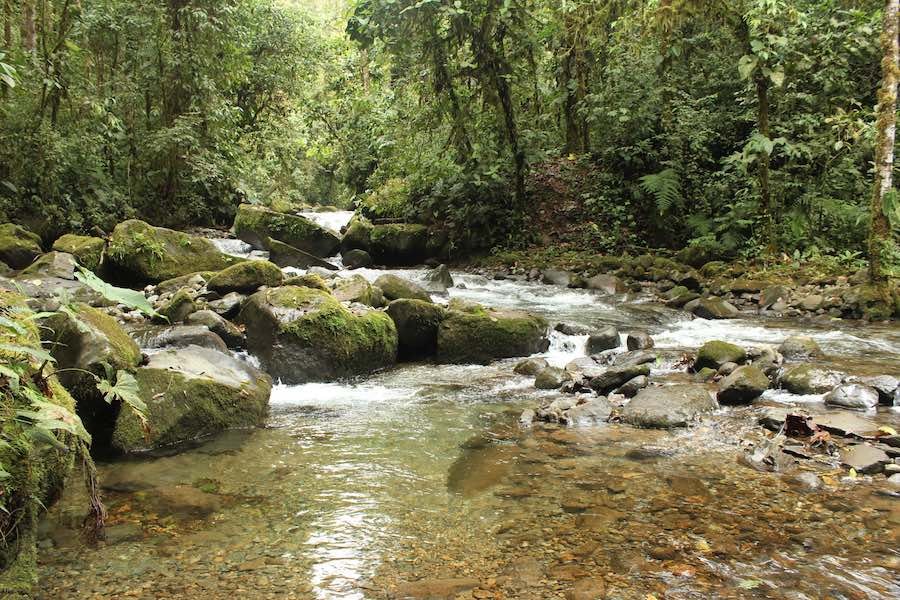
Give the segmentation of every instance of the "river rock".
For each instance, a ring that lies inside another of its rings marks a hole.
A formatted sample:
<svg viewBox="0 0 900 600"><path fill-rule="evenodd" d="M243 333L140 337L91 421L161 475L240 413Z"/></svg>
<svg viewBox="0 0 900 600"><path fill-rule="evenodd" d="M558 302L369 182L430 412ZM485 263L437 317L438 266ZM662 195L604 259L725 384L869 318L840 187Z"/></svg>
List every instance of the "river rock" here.
<svg viewBox="0 0 900 600"><path fill-rule="evenodd" d="M704 368L710 368L717 371L723 364L730 362L738 364L743 363L746 359L746 351L739 346L723 341L714 340L707 342L699 349L697 357L693 365L694 371L699 371Z"/></svg>
<svg viewBox="0 0 900 600"><path fill-rule="evenodd" d="M423 287L415 283L393 274L386 274L379 276L373 284L381 289L386 299L393 300L404 298L421 300L426 302L431 301L430 295Z"/></svg>
<svg viewBox="0 0 900 600"><path fill-rule="evenodd" d="M701 298L692 309L691 312L698 317L706 319L724 319L733 318L739 315L738 309L724 299L717 297Z"/></svg>
<svg viewBox="0 0 900 600"><path fill-rule="evenodd" d="M342 252L342 262L345 268L351 270L369 267L373 264L373 260L371 256L367 251L360 249L350 249Z"/></svg>
<svg viewBox="0 0 900 600"><path fill-rule="evenodd" d="M10 223L0 225L0 260L14 270L23 269L33 262L42 252L40 237L21 226Z"/></svg>
<svg viewBox="0 0 900 600"><path fill-rule="evenodd" d="M230 348L238 348L243 347L245 340L244 334L239 328L216 313L212 310L204 309L190 314L186 320L188 325L193 325L204 326L220 338Z"/></svg>
<svg viewBox="0 0 900 600"><path fill-rule="evenodd" d="M227 268L213 275L207 282L207 288L221 294L226 294L230 292L235 292L247 294L253 293L261 287L276 287L282 284L283 274L280 268L274 263L263 260L253 260L237 264Z"/></svg>
<svg viewBox="0 0 900 600"><path fill-rule="evenodd" d="M178 323L183 321L190 314L197 310L197 306L191 289L187 288L180 288L170 299L157 309L159 314L161 315L171 323Z"/></svg>
<svg viewBox="0 0 900 600"><path fill-rule="evenodd" d="M881 472L890 459L884 451L867 444L858 444L860 445L849 446L841 451L841 458L842 464L848 468L854 468L858 473L867 474L876 474Z"/></svg>
<svg viewBox="0 0 900 600"><path fill-rule="evenodd" d="M900 391L900 380L893 376L887 375L877 376L855 377L852 380L871 387L877 391L880 403L889 406L896 405L896 400Z"/></svg>
<svg viewBox="0 0 900 600"><path fill-rule="evenodd" d="M485 364L496 359L530 355L546 351L549 346L546 321L542 318L522 311L479 308L471 309L471 312L451 309L439 328L437 358L440 363L468 363Z"/></svg>
<svg viewBox="0 0 900 600"><path fill-rule="evenodd" d="M377 308L382 307L385 303L385 297L380 287L371 285L363 276L353 275L349 278L335 278L332 283L333 285L331 292L336 299L342 302L354 302L363 304Z"/></svg>
<svg viewBox="0 0 900 600"><path fill-rule="evenodd" d="M131 333L142 349L151 350L165 348L184 348L190 346L197 346L223 352L227 352L227 345L221 337L203 325L189 325L139 327Z"/></svg>
<svg viewBox="0 0 900 600"><path fill-rule="evenodd" d="M332 292L332 286L337 286L342 279L337 277L332 277L327 279L316 273L309 272L299 275L295 275L285 278L282 285L286 286L307 287L328 292Z"/></svg>
<svg viewBox="0 0 900 600"><path fill-rule="evenodd" d="M437 343L438 329L445 316L446 312L444 308L433 303L415 299L400 299L392 301L387 309L387 313L394 322L398 333L400 358L408 360L418 360L436 355L437 350Z"/></svg>
<svg viewBox="0 0 900 600"><path fill-rule="evenodd" d="M611 366L601 373L592 377L586 373L585 378L590 388L594 390L601 395L605 395L638 376L649 376L651 368L649 364L645 363L643 364L620 366Z"/></svg>
<svg viewBox="0 0 900 600"><path fill-rule="evenodd" d="M737 368L720 383L720 387L717 397L719 402L723 404L743 404L751 402L760 396L769 386L769 380L761 370L750 365Z"/></svg>
<svg viewBox="0 0 900 600"><path fill-rule="evenodd" d="M366 374L396 363L398 344L397 330L392 319L385 313L367 309L347 308L330 294L312 288L287 286L260 291L248 298L236 320L245 326L248 349L259 358L266 371L276 378L290 384L314 381L328 381L338 378Z"/></svg>
<svg viewBox="0 0 900 600"><path fill-rule="evenodd" d="M574 407L578 404L579 400L573 397L568 397L564 398L559 398L555 399L550 402L539 407L536 414L538 419L546 422L557 423L563 421L563 414L568 410Z"/></svg>
<svg viewBox="0 0 900 600"><path fill-rule="evenodd" d="M535 388L543 390L557 390L565 383L572 380L571 374L563 369L555 367L547 367L539 372L536 377L534 382Z"/></svg>
<svg viewBox="0 0 900 600"><path fill-rule="evenodd" d="M792 393L800 395L825 394L841 383L842 374L808 364L803 364L790 367L784 370L781 377L781 387Z"/></svg>
<svg viewBox="0 0 900 600"><path fill-rule="evenodd" d="M803 298L800 302L800 307L807 311L815 311L821 308L825 302L824 296L817 294L812 294Z"/></svg>
<svg viewBox="0 0 900 600"><path fill-rule="evenodd" d="M441 264L426 273L425 280L426 281L425 288L428 292L441 294L445 294L449 288L454 287L454 281L448 268L445 264Z"/></svg>
<svg viewBox="0 0 900 600"><path fill-rule="evenodd" d="M67 253L73 255L80 265L92 271L97 271L101 265L105 249L106 243L102 238L78 235L74 234L65 234L56 240L53 245L52 250Z"/></svg>
<svg viewBox="0 0 900 600"><path fill-rule="evenodd" d="M606 326L589 335L587 342L587 350L588 354L595 354L618 347L622 344L618 330L612 326Z"/></svg>
<svg viewBox="0 0 900 600"><path fill-rule="evenodd" d="M69 280L74 280L77 262L74 256L63 252L53 251L42 255L22 271L20 277L52 277Z"/></svg>
<svg viewBox="0 0 900 600"><path fill-rule="evenodd" d="M554 326L554 330L565 335L572 336L579 336L590 335L591 331L591 328L581 325L569 323L558 323Z"/></svg>
<svg viewBox="0 0 900 600"><path fill-rule="evenodd" d="M518 362L514 369L514 372L521 375L530 376L535 376L540 372L550 366L546 359L540 358L529 358Z"/></svg>
<svg viewBox="0 0 900 600"><path fill-rule="evenodd" d="M205 348L190 346L183 349L161 351L151 355L147 365L134 371L141 398L147 406L146 415L149 427L145 428L136 414L127 407L122 407L116 420L112 438L112 446L121 452L130 453L171 445L232 428L253 427L263 424L267 415L271 384L269 377L228 354Z"/></svg>
<svg viewBox="0 0 900 600"><path fill-rule="evenodd" d="M205 286L207 281L218 272L214 271L206 271L187 274L166 280L159 283L155 286L155 294L160 295L173 294L184 287L198 292Z"/></svg>
<svg viewBox="0 0 900 600"><path fill-rule="evenodd" d="M246 299L245 295L234 292L227 294L218 300L210 301L208 304L209 308L224 318L231 318L237 315L240 309L242 302Z"/></svg>
<svg viewBox="0 0 900 600"><path fill-rule="evenodd" d="M268 242L270 238L277 240L317 257L322 258L333 256L340 246L340 238L332 231L303 216L281 213L259 206L243 204L238 207L233 227L236 236L259 250L267 250L269 246Z"/></svg>
<svg viewBox="0 0 900 600"><path fill-rule="evenodd" d="M627 398L632 398L642 389L649 385L649 377L642 375L631 379L615 390L615 393L623 396Z"/></svg>
<svg viewBox="0 0 900 600"><path fill-rule="evenodd" d="M152 226L140 220L128 220L116 226L112 233L106 255L106 261L112 274L118 279L130 283L154 283L201 271L219 271L242 260L220 252L212 242L207 239L168 229Z"/></svg>
<svg viewBox="0 0 900 600"><path fill-rule="evenodd" d="M849 409L866 411L875 409L879 402L879 394L874 388L861 384L851 383L839 385L825 395L824 400L826 405Z"/></svg>
<svg viewBox="0 0 900 600"><path fill-rule="evenodd" d="M542 272L541 279L542 283L550 285L564 286L568 286L573 279L573 275L566 271L555 269L547 269Z"/></svg>
<svg viewBox="0 0 900 600"><path fill-rule="evenodd" d="M761 292L759 299L759 307L762 309L768 309L780 301L787 301L790 296L790 292L788 288L782 285L775 285L764 288Z"/></svg>
<svg viewBox="0 0 900 600"><path fill-rule="evenodd" d="M642 390L626 405L621 414L622 421L639 427L656 428L664 428L683 427L694 421L700 416L714 412L719 407L704 386L691 384L678 384L669 386L648 387Z"/></svg>
<svg viewBox="0 0 900 600"><path fill-rule="evenodd" d="M395 588L393 597L405 600L453 600L461 594L477 587L479 583L478 579L466 578L446 578L444 579L425 579L413 582L401 582Z"/></svg>
<svg viewBox="0 0 900 600"><path fill-rule="evenodd" d="M626 337L626 347L628 351L650 349L654 347L654 342L651 336L645 332L633 332Z"/></svg>
<svg viewBox="0 0 900 600"><path fill-rule="evenodd" d="M576 405L564 411L561 416L560 422L572 427L582 427L599 425L607 422L612 412L612 407L609 401L604 397L589 398L586 402Z"/></svg>
<svg viewBox="0 0 900 600"><path fill-rule="evenodd" d="M282 268L289 267L300 269L308 269L313 267L322 268L331 271L338 271L337 266L315 255L286 243L277 239L269 238L266 242L266 247L269 253L269 261Z"/></svg>
<svg viewBox="0 0 900 600"><path fill-rule="evenodd" d="M422 264L429 256L429 236L427 226L413 223L392 223L372 225L369 237L368 251L376 263L392 266L408 266Z"/></svg>
<svg viewBox="0 0 900 600"><path fill-rule="evenodd" d="M586 280L586 287L589 289L603 292L608 295L624 293L627 289L623 282L617 277L613 275L603 274L598 274Z"/></svg>
<svg viewBox="0 0 900 600"><path fill-rule="evenodd" d="M816 341L812 338L808 336L793 336L788 338L779 346L778 351L786 360L806 360L823 357L824 354Z"/></svg>

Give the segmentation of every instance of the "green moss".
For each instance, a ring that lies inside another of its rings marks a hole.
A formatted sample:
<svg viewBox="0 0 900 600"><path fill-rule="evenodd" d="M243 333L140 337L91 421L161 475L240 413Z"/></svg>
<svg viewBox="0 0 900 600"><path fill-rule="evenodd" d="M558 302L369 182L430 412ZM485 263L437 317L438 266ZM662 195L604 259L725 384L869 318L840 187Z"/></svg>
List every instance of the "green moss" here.
<svg viewBox="0 0 900 600"><path fill-rule="evenodd" d="M394 224L374 225L371 230L369 251L376 262L403 265L420 263L427 258L428 233L427 227L419 224L401 223Z"/></svg>
<svg viewBox="0 0 900 600"><path fill-rule="evenodd" d="M381 307L384 303L384 294L380 288L371 284L363 277L359 275L354 275L348 278L342 278L336 281L332 293L339 301L346 302L356 302L368 305L374 307Z"/></svg>
<svg viewBox="0 0 900 600"><path fill-rule="evenodd" d="M335 254L341 242L336 234L301 216L279 213L263 207L244 204L239 207L235 218L234 227L235 235L244 241L260 249L267 249L268 238L272 238L319 257L326 257Z"/></svg>
<svg viewBox="0 0 900 600"><path fill-rule="evenodd" d="M181 288L189 286L192 280L197 278L202 279L204 285L213 276L218 272L216 271L200 271L187 274L160 282L156 287L157 293L164 294L176 292Z"/></svg>
<svg viewBox="0 0 900 600"><path fill-rule="evenodd" d="M182 288L176 292L174 296L157 312L168 319L170 323L175 323L183 321L188 315L196 311L197 307L192 294L188 288Z"/></svg>
<svg viewBox="0 0 900 600"><path fill-rule="evenodd" d="M15 269L22 269L32 262L42 251L40 237L21 226L10 223L0 225L0 261Z"/></svg>
<svg viewBox="0 0 900 600"><path fill-rule="evenodd" d="M313 273L309 273L291 277L284 280L283 284L286 286L306 287L320 290L328 292L329 288L325 280L320 275Z"/></svg>
<svg viewBox="0 0 900 600"><path fill-rule="evenodd" d="M547 323L542 318L519 311L500 311L480 309L469 312L464 312L451 310L443 321L438 332L437 357L440 362L451 363L472 363L485 364L495 359L529 355L546 349L547 343L546 335Z"/></svg>
<svg viewBox="0 0 900 600"><path fill-rule="evenodd" d="M168 229L155 227L138 220L130 220L119 224L113 232L107 254L110 264L120 279L140 283L157 283L165 280L200 271L218 271L243 260L222 253L208 240Z"/></svg>
<svg viewBox="0 0 900 600"><path fill-rule="evenodd" d="M116 369L126 369L134 367L140 363L142 356L138 346L113 317L97 309L85 304L77 304L73 308L79 320L104 337L108 343L110 351L102 359Z"/></svg>
<svg viewBox="0 0 900 600"><path fill-rule="evenodd" d="M105 248L105 241L101 238L71 234L65 234L56 240L53 245L52 249L56 251L72 254L78 260L79 264L92 271L97 271L101 265Z"/></svg>
<svg viewBox="0 0 900 600"><path fill-rule="evenodd" d="M341 243L341 248L345 251L356 249L364 250L368 252L371 246L371 237L373 229L373 225L369 220L362 216L357 214L349 222Z"/></svg>
<svg viewBox="0 0 900 600"><path fill-rule="evenodd" d="M234 291L242 293L251 293L263 286L274 287L281 285L283 278L283 274L279 267L269 261L261 260L253 260L231 266L212 276L207 283L208 289L221 293L226 293Z"/></svg>
<svg viewBox="0 0 900 600"><path fill-rule="evenodd" d="M697 358L694 363L694 371L700 371L705 368L717 369L722 365L728 362L740 364L746 359L746 353L744 349L738 346L722 341L708 341L699 349Z"/></svg>

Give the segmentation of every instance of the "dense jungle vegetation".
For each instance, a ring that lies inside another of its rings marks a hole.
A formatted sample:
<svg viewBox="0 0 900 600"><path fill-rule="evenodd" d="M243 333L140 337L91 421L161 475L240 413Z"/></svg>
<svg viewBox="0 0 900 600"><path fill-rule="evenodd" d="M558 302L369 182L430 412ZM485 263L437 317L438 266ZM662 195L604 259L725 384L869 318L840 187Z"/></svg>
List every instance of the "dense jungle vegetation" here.
<svg viewBox="0 0 900 600"><path fill-rule="evenodd" d="M540 234L595 252L617 253L690 246L721 257L790 256L798 260L827 256L859 268L870 249L878 276L897 275L900 208L890 187L878 186L892 152L876 152L877 140L876 114L880 81L897 77L888 56L896 45L896 25L885 34L885 0L565 0L554 2L538 0L4 0L0 112L0 220L21 221L49 240L66 231L107 230L127 216L171 226L229 223L241 200L287 208L308 204L361 205L376 216L445 224L459 249L521 248L540 241ZM535 217L536 206L573 207L563 231L541 231L550 225ZM883 93L881 129L892 134L895 96Z"/></svg>

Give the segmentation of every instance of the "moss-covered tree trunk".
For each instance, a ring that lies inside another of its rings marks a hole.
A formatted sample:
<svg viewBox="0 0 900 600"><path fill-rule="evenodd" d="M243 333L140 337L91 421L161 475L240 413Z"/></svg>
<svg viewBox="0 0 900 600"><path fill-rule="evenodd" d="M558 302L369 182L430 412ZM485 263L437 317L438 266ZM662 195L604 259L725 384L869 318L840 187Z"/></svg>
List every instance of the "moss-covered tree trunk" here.
<svg viewBox="0 0 900 600"><path fill-rule="evenodd" d="M883 262L885 248L891 241L891 229L885 209L885 201L892 189L892 177L896 127L896 118L898 79L898 57L900 57L900 45L898 41L898 0L886 0L882 38L882 81L878 96L879 103L876 112L876 148L874 184L871 199L871 224L869 242L869 278L874 283L881 283L887 280Z"/></svg>

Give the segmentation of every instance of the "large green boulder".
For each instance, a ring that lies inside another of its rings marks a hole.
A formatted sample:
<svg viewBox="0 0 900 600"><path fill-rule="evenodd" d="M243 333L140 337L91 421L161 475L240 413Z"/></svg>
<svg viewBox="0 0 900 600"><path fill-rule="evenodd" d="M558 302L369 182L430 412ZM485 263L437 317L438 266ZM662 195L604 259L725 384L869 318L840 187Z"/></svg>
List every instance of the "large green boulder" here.
<svg viewBox="0 0 900 600"><path fill-rule="evenodd" d="M40 237L21 226L10 223L0 225L0 261L12 268L18 270L26 267L38 256L42 253Z"/></svg>
<svg viewBox="0 0 900 600"><path fill-rule="evenodd" d="M736 369L719 383L720 387L717 397L718 401L723 404L744 404L749 403L762 395L769 386L769 380L763 371L755 366L747 365Z"/></svg>
<svg viewBox="0 0 900 600"><path fill-rule="evenodd" d="M394 322L398 332L400 357L409 360L418 360L436 355L438 330L445 316L446 312L444 308L436 304L416 299L400 299L391 302L387 309L387 313Z"/></svg>
<svg viewBox="0 0 900 600"><path fill-rule="evenodd" d="M699 349L698 354L693 366L694 371L698 372L704 368L710 368L716 370L724 364L729 362L738 364L743 363L746 359L746 351L739 346L723 341L714 340L707 342Z"/></svg>
<svg viewBox="0 0 900 600"><path fill-rule="evenodd" d="M486 364L496 359L526 356L545 351L549 345L546 321L542 318L522 311L479 308L467 312L458 310L450 310L439 327L437 345L437 361L444 363L465 363Z"/></svg>
<svg viewBox="0 0 900 600"><path fill-rule="evenodd" d="M342 252L348 252L352 250L362 250L368 253L371 247L371 234L374 226L368 219L356 213L351 219L346 228L341 241L341 248Z"/></svg>
<svg viewBox="0 0 900 600"><path fill-rule="evenodd" d="M431 301L430 295L422 286L401 277L390 273L379 276L373 283L382 290L384 297L390 300L394 300L406 298L427 301Z"/></svg>
<svg viewBox="0 0 900 600"><path fill-rule="evenodd" d="M841 373L809 364L800 364L786 368L780 378L781 387L794 394L805 395L824 394L829 392L843 381L843 377Z"/></svg>
<svg viewBox="0 0 900 600"><path fill-rule="evenodd" d="M265 370L275 378L291 384L313 381L325 381L365 374L393 365L396 361L398 344L397 331L391 318L383 312L366 309L351 309L344 306L331 294L314 288L287 286L257 292L244 303L237 320L245 326L248 350L259 358Z"/></svg>
<svg viewBox="0 0 900 600"><path fill-rule="evenodd" d="M106 243L102 238L72 234L65 234L56 240L53 245L52 250L67 253L73 255L82 266L92 271L97 271L102 262Z"/></svg>
<svg viewBox="0 0 900 600"><path fill-rule="evenodd" d="M222 253L209 240L164 228L154 227L140 220L128 220L116 226L111 236L107 256L110 268L117 279L140 284L159 282L199 271L219 271L242 260Z"/></svg>
<svg viewBox="0 0 900 600"><path fill-rule="evenodd" d="M421 264L428 258L428 231L426 226L420 224L401 223L373 225L370 236L369 252L375 262L380 264L402 266Z"/></svg>
<svg viewBox="0 0 900 600"><path fill-rule="evenodd" d="M321 258L328 257L336 254L340 246L340 238L333 232L302 216L276 212L265 207L243 204L238 209L234 223L234 232L237 237L256 248L267 250L269 246L269 238L275 239L295 248Z"/></svg>
<svg viewBox="0 0 900 600"><path fill-rule="evenodd" d="M69 280L74 280L77 262L74 256L63 252L53 251L42 255L27 267L21 271L20 276L28 278L36 277L41 278L57 278Z"/></svg>
<svg viewBox="0 0 900 600"><path fill-rule="evenodd" d="M84 304L76 304L71 306L69 311L57 313L44 321L42 331L47 346L61 370L59 378L76 399L77 411L85 426L94 438L95 447L107 446L117 408L106 402L97 388L95 376L107 377L107 365L113 373L119 370L131 370L141 363L142 355L137 344L114 318L99 310Z"/></svg>
<svg viewBox="0 0 900 600"><path fill-rule="evenodd" d="M0 598L31 598L37 581L37 525L42 512L58 499L76 458L76 438L61 431L51 435L54 443L33 434L37 431L16 413L20 410L35 411L31 397L23 393L24 384L15 389L8 385L0 385L0 461L7 475L0 480L0 527L5 537L0 546ZM0 290L0 315L9 326L0 327L0 345L8 347L0 350L0 364L6 367L13 365L22 369L21 375L26 378L36 374L44 361L12 350L7 346L18 346L40 351L42 347L35 316L27 307L25 298L17 293ZM31 388L50 409L55 405L70 415L74 410L74 400L53 374L51 365L44 365L41 380L47 384Z"/></svg>
<svg viewBox="0 0 900 600"><path fill-rule="evenodd" d="M330 270L338 270L338 267L331 263L310 253L273 238L269 238L266 243L267 248L269 252L269 261L280 267L292 267L300 269L307 269L311 267L319 267Z"/></svg>
<svg viewBox="0 0 900 600"><path fill-rule="evenodd" d="M124 453L139 452L177 444L229 429L254 427L262 425L266 419L271 388L271 378L229 354L206 348L189 346L185 348L166 350L152 354L147 364L134 372L141 398L147 406L146 414L147 426L143 425L138 415L128 407L122 407L116 420L112 438L112 448Z"/></svg>
<svg viewBox="0 0 900 600"><path fill-rule="evenodd" d="M212 276L207 282L207 288L221 294L225 294L230 292L251 293L264 286L269 287L276 287L282 284L283 274L280 268L271 262L263 260L251 260L231 266Z"/></svg>

